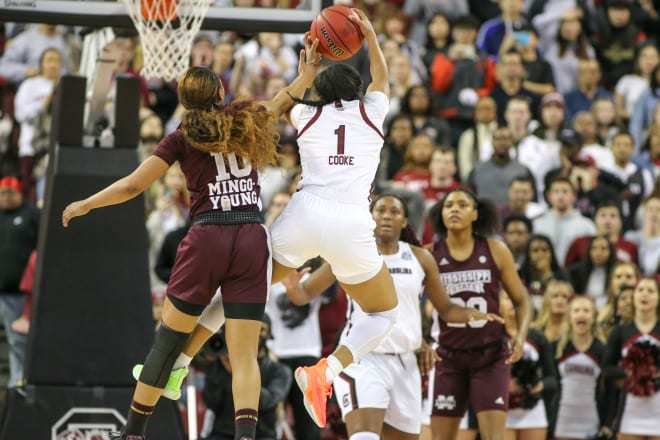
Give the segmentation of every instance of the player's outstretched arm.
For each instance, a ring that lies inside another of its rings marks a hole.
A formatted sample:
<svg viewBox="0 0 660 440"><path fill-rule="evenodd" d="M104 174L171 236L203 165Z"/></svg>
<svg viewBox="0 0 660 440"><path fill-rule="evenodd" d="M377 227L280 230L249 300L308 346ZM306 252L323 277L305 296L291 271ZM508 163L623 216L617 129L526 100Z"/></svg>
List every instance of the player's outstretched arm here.
<svg viewBox="0 0 660 440"><path fill-rule="evenodd" d="M118 180L104 189L91 196L86 199L74 202L68 205L63 212L62 217L63 226L67 227L72 218L85 215L93 209L122 203L135 197L140 194L155 181L166 173L169 166L164 160L157 156L150 156L135 170L130 175Z"/></svg>
<svg viewBox="0 0 660 440"><path fill-rule="evenodd" d="M512 342L511 355L506 363L515 363L522 357L524 346L533 312L526 288L523 285L516 269L514 260L511 253L504 243L498 240L488 239L491 252L500 270L502 286L509 296L516 310L516 315L518 332L515 338Z"/></svg>
<svg viewBox="0 0 660 440"><path fill-rule="evenodd" d="M290 96L302 98L306 90L312 86L313 81L321 66L321 56L317 51L319 40L312 41L310 33L308 31L304 37L305 49L301 49L299 58L298 75L292 83L279 92L272 100L259 102L269 110L279 116L285 113L292 107L294 103Z"/></svg>
<svg viewBox="0 0 660 440"><path fill-rule="evenodd" d="M443 321L451 323L465 323L475 320L486 320L499 322L503 324L504 320L498 315L493 313L483 313L473 308L460 306L451 302L441 281L439 271L435 260L428 250L420 247L412 247L414 253L425 273L425 293L437 311L439 316Z"/></svg>
<svg viewBox="0 0 660 440"><path fill-rule="evenodd" d="M304 275L310 272L310 268L306 268L300 271L294 271L285 278L282 282L287 290L287 297L292 303L299 306L304 305L320 295L332 285L337 280L332 271L329 263L324 263L306 279L304 283L299 283Z"/></svg>
<svg viewBox="0 0 660 440"><path fill-rule="evenodd" d="M367 17L364 12L356 8L351 8L354 13L349 19L357 25L364 36L367 42L370 61L370 72L372 80L367 89L367 92L374 91L380 91L384 93L389 97L390 90L388 69L386 61L379 44L378 38L372 24Z"/></svg>

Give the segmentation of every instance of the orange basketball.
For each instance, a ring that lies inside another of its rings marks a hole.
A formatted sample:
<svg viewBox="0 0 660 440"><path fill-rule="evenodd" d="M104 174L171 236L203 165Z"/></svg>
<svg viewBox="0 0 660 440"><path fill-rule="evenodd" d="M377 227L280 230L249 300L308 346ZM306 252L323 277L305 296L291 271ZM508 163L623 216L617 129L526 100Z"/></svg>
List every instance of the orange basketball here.
<svg viewBox="0 0 660 440"><path fill-rule="evenodd" d="M318 52L325 57L334 60L344 60L349 58L356 54L362 46L364 38L359 29L348 17L353 13L349 7L333 5L324 9L316 16L312 22L310 30L312 40L319 39Z"/></svg>

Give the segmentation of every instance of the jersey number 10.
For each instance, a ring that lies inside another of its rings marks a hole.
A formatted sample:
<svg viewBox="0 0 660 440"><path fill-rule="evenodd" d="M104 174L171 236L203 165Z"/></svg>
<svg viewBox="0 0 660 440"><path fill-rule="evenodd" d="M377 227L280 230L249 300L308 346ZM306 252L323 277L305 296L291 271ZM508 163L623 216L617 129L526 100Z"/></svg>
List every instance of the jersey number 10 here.
<svg viewBox="0 0 660 440"><path fill-rule="evenodd" d="M235 153L230 153L225 156L221 153L211 153L214 159L218 173L216 177L217 182L231 179L232 177L236 178L240 178L249 176L252 170L252 167L248 160L242 159L243 164L242 168L239 164ZM229 165L229 171L227 168Z"/></svg>

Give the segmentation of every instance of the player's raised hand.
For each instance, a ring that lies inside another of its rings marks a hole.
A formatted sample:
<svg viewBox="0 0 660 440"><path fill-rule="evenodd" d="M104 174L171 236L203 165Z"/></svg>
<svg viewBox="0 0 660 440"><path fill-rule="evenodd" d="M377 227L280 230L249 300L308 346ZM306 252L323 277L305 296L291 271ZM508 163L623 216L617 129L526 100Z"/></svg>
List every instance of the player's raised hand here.
<svg viewBox="0 0 660 440"><path fill-rule="evenodd" d="M521 340L521 337L517 336L517 337L513 339L510 350L510 357L506 360L505 364L512 364L518 361L522 357L524 348L524 339Z"/></svg>
<svg viewBox="0 0 660 440"><path fill-rule="evenodd" d="M354 13L348 18L359 27L360 31L364 37L366 37L371 34L375 35L375 31L372 24L366 15L362 10L355 8L351 8L351 11Z"/></svg>
<svg viewBox="0 0 660 440"><path fill-rule="evenodd" d="M62 223L65 228L68 227L69 222L72 218L82 216L87 214L90 210L85 200L80 200L82 201L77 201L70 204L66 207L62 214Z"/></svg>

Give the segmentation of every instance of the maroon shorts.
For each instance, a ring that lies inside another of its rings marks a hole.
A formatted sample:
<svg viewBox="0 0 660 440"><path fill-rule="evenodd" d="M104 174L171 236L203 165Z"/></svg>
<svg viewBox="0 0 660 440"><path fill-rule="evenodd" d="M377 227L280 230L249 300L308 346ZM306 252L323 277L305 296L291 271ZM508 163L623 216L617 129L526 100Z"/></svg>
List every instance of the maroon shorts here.
<svg viewBox="0 0 660 440"><path fill-rule="evenodd" d="M227 317L234 317L232 311L241 310L241 304L251 309L251 305L260 305L262 315L270 285L271 263L271 255L267 230L261 223L234 225L193 225L178 247L176 258L167 290L169 296L187 303L204 306L209 304L217 289L221 287L222 299Z"/></svg>
<svg viewBox="0 0 660 440"><path fill-rule="evenodd" d="M440 347L436 352L443 360L435 363L435 379L434 383L432 416L453 417L462 417L469 404L475 413L488 410L498 410L507 411L508 407L510 368L505 362L509 355L508 342L503 342L476 348L463 350L457 350Z"/></svg>

